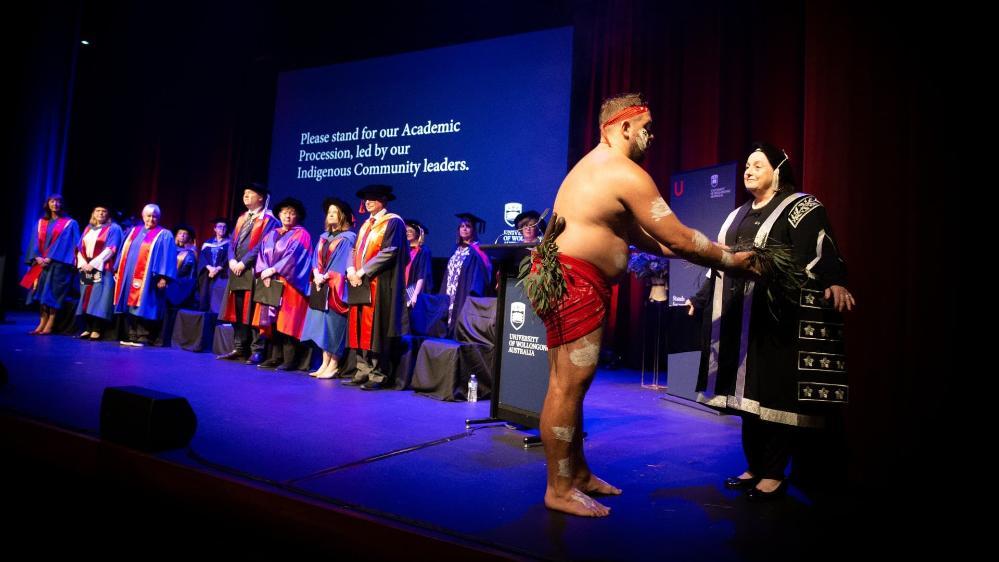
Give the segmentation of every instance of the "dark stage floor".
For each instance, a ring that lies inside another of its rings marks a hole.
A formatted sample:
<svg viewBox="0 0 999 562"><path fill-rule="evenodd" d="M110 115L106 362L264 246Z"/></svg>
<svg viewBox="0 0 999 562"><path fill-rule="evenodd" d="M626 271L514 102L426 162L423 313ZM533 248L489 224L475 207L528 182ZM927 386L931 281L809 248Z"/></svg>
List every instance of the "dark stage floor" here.
<svg viewBox="0 0 999 562"><path fill-rule="evenodd" d="M524 558L599 560L771 559L776 550L786 558L814 557L834 550L848 537L855 536L852 503L838 495L807 493L794 486L790 497L774 504L754 505L721 486L723 478L743 470L738 418L721 417L661 399L661 391L642 389L635 371L600 371L586 401L586 453L595 472L624 490L624 495L602 500L614 510L608 519L582 519L550 512L543 507L545 465L541 448L525 450L520 443L525 434L500 425L465 430L464 419L488 417L489 403L443 403L405 391L364 392L336 381L316 381L305 375L267 371L213 359L210 354L160 348L129 348L110 343L90 343L62 336L37 337L26 334L34 317L19 314L13 323L0 326L0 357L10 371L10 382L0 389L0 410L96 437L101 395L106 386L137 385L187 397L198 417L198 428L189 451L172 451L158 456L215 475L227 466L261 487L382 518ZM62 512L75 509L50 498L44 510L58 521Z"/></svg>

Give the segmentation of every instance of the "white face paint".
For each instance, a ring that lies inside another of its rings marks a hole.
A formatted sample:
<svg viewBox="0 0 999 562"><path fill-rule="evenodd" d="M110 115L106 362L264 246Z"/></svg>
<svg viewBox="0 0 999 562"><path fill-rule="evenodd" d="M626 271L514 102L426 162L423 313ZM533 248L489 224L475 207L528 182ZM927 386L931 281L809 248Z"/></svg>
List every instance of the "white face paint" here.
<svg viewBox="0 0 999 562"><path fill-rule="evenodd" d="M568 442L572 442L575 429L574 427L562 427L554 426L552 429L554 435L556 439L561 441Z"/></svg>
<svg viewBox="0 0 999 562"><path fill-rule="evenodd" d="M650 211L652 219L657 222L673 213L672 211L662 197L658 197L652 202Z"/></svg>
<svg viewBox="0 0 999 562"><path fill-rule="evenodd" d="M694 233L692 239L696 252L701 253L708 249L711 245L711 241L700 231L694 230Z"/></svg>
<svg viewBox="0 0 999 562"><path fill-rule="evenodd" d="M650 141L650 135L647 129L643 128L639 130L637 137L636 143L641 152L643 153L647 151Z"/></svg>
<svg viewBox="0 0 999 562"><path fill-rule="evenodd" d="M558 476L569 478L573 477L572 470L572 463L570 458L566 458L558 461Z"/></svg>
<svg viewBox="0 0 999 562"><path fill-rule="evenodd" d="M592 343L585 337L580 340L580 347L570 352L569 357L571 362L578 367L591 367L596 365L598 361L600 349L599 345Z"/></svg>

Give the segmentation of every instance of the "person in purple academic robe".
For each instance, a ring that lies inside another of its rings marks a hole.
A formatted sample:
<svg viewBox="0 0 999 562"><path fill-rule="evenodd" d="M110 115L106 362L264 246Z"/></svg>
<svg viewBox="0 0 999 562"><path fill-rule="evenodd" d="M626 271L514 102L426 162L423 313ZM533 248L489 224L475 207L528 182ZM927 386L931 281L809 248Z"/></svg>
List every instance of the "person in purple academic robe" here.
<svg viewBox="0 0 999 562"><path fill-rule="evenodd" d="M311 258L312 254L311 237L306 229L300 225L306 214L304 206L298 199L286 198L274 207L282 226L264 236L257 259L255 270L262 284L283 283L280 306L259 304L253 316L253 326L258 328L273 342L274 348L271 358L259 364L258 367L290 371L297 370L301 346L300 342L309 305L308 295L311 276Z"/></svg>

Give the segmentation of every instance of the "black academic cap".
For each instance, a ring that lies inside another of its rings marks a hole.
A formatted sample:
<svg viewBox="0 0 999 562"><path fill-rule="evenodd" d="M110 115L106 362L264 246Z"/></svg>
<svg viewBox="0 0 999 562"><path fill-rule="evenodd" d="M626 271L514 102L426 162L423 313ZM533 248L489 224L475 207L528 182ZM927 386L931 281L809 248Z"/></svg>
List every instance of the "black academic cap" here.
<svg viewBox="0 0 999 562"><path fill-rule="evenodd" d="M304 205L300 200L291 197L287 197L278 203L278 204L274 206L274 214L278 216L283 208L290 207L294 209L298 217L298 222L299 224L303 222L306 216L306 211Z"/></svg>
<svg viewBox="0 0 999 562"><path fill-rule="evenodd" d="M324 215L328 214L330 206L336 206L339 211L346 219L348 224L353 224L354 220L353 212L349 205L344 201L336 197L327 197L323 203L323 213Z"/></svg>
<svg viewBox="0 0 999 562"><path fill-rule="evenodd" d="M758 151L764 154L772 167L776 169L779 167L779 188L793 188L797 185L794 171L788 156L784 150L770 143L757 141L752 144L750 150L750 155L754 152Z"/></svg>
<svg viewBox="0 0 999 562"><path fill-rule="evenodd" d="M393 188L391 186L379 184L372 184L364 187L359 190L356 195L363 200L373 200L385 202L391 201L396 199L395 195L392 192Z"/></svg>
<svg viewBox="0 0 999 562"><path fill-rule="evenodd" d="M428 231L427 227L419 221L415 219L406 219L405 221L406 225L415 229L419 232L422 232L425 236Z"/></svg>
<svg viewBox="0 0 999 562"><path fill-rule="evenodd" d="M463 221L468 221L479 234L483 233L486 225L486 220L482 219L471 213L459 213L454 215Z"/></svg>
<svg viewBox="0 0 999 562"><path fill-rule="evenodd" d="M266 199L269 194L269 190L264 184L256 182L250 182L244 186L244 190L248 189L253 191L257 193L261 197Z"/></svg>
<svg viewBox="0 0 999 562"><path fill-rule="evenodd" d="M196 238L196 232L194 228L188 224L180 223L174 227L174 234L180 231L186 231L192 240Z"/></svg>
<svg viewBox="0 0 999 562"><path fill-rule="evenodd" d="M210 222L212 233L209 237L210 238L214 236L214 229L215 225L221 223L225 225L226 230L227 234L230 230L230 225L228 220L224 217L216 217Z"/></svg>

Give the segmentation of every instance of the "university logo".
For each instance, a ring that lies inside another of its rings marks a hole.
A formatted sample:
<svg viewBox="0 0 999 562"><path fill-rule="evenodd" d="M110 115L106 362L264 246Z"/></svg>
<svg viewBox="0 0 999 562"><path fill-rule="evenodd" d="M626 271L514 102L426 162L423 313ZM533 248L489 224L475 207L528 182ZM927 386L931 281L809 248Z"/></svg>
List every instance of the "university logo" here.
<svg viewBox="0 0 999 562"><path fill-rule="evenodd" d="M524 324L526 316L526 305L522 302L513 302L511 305L510 320L511 324L515 330L519 330Z"/></svg>
<svg viewBox="0 0 999 562"><path fill-rule="evenodd" d="M515 226L514 220L522 211L522 204L517 202L510 202L505 204L504 213L504 219L507 225L511 227Z"/></svg>

